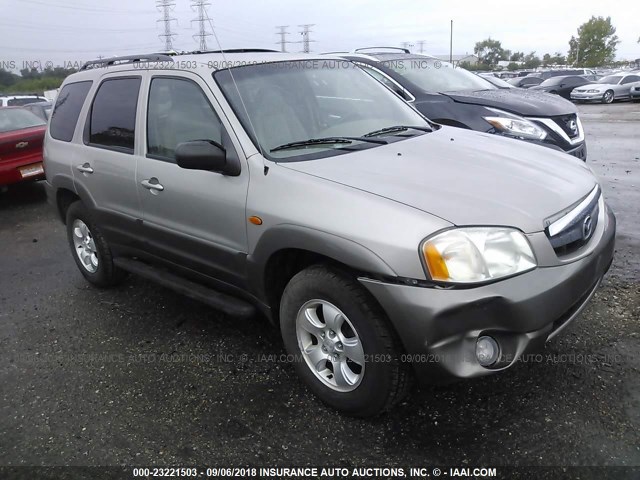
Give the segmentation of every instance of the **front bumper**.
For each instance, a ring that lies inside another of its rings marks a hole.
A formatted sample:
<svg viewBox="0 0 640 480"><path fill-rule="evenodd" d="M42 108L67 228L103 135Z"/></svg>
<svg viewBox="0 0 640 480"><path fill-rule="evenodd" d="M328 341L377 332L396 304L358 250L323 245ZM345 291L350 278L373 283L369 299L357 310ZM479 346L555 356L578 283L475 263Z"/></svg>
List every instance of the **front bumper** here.
<svg viewBox="0 0 640 480"><path fill-rule="evenodd" d="M602 101L604 94L604 92L593 93L589 93L577 92L572 91L570 95L571 100L578 101Z"/></svg>
<svg viewBox="0 0 640 480"><path fill-rule="evenodd" d="M576 318L589 301L612 262L615 242L615 217L607 206L607 222L603 233L591 254L574 262L552 267L540 267L525 274L479 287L446 289L414 287L360 278L360 282L374 295L388 315L405 347L405 360L411 363L421 381L444 382L457 378L468 378L490 374L511 367L524 355L540 351L548 341ZM475 350L477 339L483 335L490 335L500 343L501 359L489 368L481 366L476 359Z"/></svg>

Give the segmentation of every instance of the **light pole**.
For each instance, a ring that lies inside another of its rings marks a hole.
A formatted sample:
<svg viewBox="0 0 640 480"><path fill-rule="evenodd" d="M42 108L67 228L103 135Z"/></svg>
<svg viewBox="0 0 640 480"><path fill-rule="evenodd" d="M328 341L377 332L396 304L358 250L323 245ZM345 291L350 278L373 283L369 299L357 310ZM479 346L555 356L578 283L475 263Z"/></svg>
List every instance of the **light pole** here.
<svg viewBox="0 0 640 480"><path fill-rule="evenodd" d="M453 20L451 20L450 23L450 63L452 63L452 47L453 29Z"/></svg>

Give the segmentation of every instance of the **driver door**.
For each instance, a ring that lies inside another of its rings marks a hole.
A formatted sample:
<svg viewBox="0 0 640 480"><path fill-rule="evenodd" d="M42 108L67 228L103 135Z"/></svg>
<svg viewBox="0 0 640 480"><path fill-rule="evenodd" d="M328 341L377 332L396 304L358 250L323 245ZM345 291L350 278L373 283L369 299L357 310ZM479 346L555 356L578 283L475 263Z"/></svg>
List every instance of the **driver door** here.
<svg viewBox="0 0 640 480"><path fill-rule="evenodd" d="M247 224L245 213L248 179L246 159L238 158L241 151L236 139L229 135L229 126L209 87L198 77L187 72L176 72L170 76L156 75L150 78L146 95L145 154L138 160L136 182L142 207L144 235L147 251L153 255L177 265L242 288L244 265L247 249ZM175 151L177 144L192 140L212 140L223 146L228 157L240 162L242 171L237 177L209 171L183 169L176 164Z"/></svg>

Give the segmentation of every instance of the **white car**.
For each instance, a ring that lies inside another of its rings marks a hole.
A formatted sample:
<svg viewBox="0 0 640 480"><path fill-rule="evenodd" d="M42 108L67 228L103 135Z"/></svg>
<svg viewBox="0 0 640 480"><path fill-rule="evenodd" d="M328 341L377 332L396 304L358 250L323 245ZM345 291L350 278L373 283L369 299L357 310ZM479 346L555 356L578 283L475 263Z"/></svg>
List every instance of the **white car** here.
<svg viewBox="0 0 640 480"><path fill-rule="evenodd" d="M624 99L629 99L632 87L640 86L640 74L636 73L624 74L626 73L617 73L602 78L594 83L575 88L571 93L570 98L574 101L599 101L603 103L611 103L615 100Z"/></svg>
<svg viewBox="0 0 640 480"><path fill-rule="evenodd" d="M40 102L47 102L48 100L44 97L36 95L8 95L6 96L0 96L0 107L15 106L22 106L28 104Z"/></svg>

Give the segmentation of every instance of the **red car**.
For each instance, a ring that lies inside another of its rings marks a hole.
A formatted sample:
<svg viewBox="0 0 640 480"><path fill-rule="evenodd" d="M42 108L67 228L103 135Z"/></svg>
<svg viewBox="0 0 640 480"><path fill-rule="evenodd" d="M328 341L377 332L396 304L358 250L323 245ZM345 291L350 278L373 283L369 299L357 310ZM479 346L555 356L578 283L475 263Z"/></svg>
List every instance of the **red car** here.
<svg viewBox="0 0 640 480"><path fill-rule="evenodd" d="M0 187L19 182L44 179L43 158L43 141L46 129L46 122L26 109L15 107L0 108Z"/></svg>

